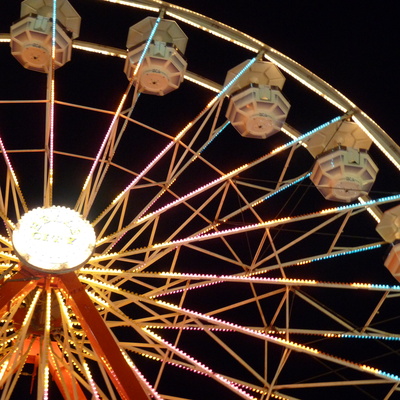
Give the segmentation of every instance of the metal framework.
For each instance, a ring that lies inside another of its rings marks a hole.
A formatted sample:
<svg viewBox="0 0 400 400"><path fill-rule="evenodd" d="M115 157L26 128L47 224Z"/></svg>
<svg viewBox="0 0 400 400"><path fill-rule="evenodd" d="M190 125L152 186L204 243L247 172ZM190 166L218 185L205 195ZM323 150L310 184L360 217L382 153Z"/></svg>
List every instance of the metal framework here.
<svg viewBox="0 0 400 400"><path fill-rule="evenodd" d="M165 2L153 0L130 1L104 0L98 4L132 15L132 24L149 14L174 19L187 31L223 42L230 51L246 52L247 65L262 58L278 65L293 88L293 99L302 102L316 93L323 108L304 113L301 130L290 116L281 132L262 142L238 136L224 116L229 89L206 75L191 72L190 55L184 84L175 93L160 97L139 94L123 73L124 43L107 45L74 39L72 61L61 71L51 68L45 80L22 67L12 72L21 83L20 94L5 85L0 96L0 116L9 122L0 127L1 166L0 213L4 226L0 238L0 311L0 400L28 391L34 398L97 399L155 399L176 400L213 398L281 400L322 398L328 394L344 398L395 398L400 390L398 310L400 287L382 265L389 245L374 230L383 211L400 203L397 177L400 167L400 148L382 129L345 96L305 68L269 46L233 28L199 14ZM87 264L76 272L63 274L37 274L22 264L13 249L12 232L21 216L34 207L54 204L72 207L93 224L97 237L95 252ZM325 201L309 180L313 160L304 142L323 127L340 121L355 121L374 143L374 156L381 172L370 196L346 205ZM0 45L8 45L10 35L1 33ZM89 93L100 81L104 85L95 93ZM1 70L13 61L9 55ZM97 68L98 62L108 67L107 71Z"/></svg>

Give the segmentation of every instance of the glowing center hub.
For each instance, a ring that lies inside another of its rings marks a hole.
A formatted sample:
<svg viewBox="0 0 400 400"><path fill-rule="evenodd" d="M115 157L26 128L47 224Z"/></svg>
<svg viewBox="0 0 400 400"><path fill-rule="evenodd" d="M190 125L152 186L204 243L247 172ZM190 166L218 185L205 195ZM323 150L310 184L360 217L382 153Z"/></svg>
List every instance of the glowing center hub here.
<svg viewBox="0 0 400 400"><path fill-rule="evenodd" d="M57 273L67 272L78 269L88 261L94 250L96 239L94 229L88 221L82 218L80 214L73 210L65 207L53 206L48 208L36 208L26 213L19 221L16 228L13 233L13 244L15 252L23 264L34 269L42 272Z"/></svg>

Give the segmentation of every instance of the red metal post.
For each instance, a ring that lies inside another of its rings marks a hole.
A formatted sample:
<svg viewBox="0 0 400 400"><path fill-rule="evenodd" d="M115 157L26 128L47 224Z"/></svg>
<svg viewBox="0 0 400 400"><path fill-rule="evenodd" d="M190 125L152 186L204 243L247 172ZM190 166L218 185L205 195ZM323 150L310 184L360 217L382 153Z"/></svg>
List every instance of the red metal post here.
<svg viewBox="0 0 400 400"><path fill-rule="evenodd" d="M30 273L29 271L22 269L10 278L0 283L0 317L4 313L9 306L10 302L15 298L21 295L24 296L28 294L32 290L33 290L38 283L38 277Z"/></svg>
<svg viewBox="0 0 400 400"><path fill-rule="evenodd" d="M103 364L109 376L122 398L128 400L148 400L149 398L135 374L123 356L117 343L109 329L95 307L92 301L86 292L84 287L74 272L59 275L59 277L64 289L70 297L67 300L77 317L88 338L93 349Z"/></svg>

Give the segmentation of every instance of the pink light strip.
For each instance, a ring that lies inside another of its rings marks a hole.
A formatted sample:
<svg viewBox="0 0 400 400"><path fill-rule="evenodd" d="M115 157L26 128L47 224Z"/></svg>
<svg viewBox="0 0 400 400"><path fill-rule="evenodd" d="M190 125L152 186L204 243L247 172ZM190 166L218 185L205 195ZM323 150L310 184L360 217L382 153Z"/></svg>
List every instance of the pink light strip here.
<svg viewBox="0 0 400 400"><path fill-rule="evenodd" d="M131 87L133 83L130 83L126 91L123 95L119 104L112 120L104 138L102 142L99 150L96 156L89 173L82 188L82 192L85 191L94 173L95 169L99 162L100 158L103 153L105 147L113 129L114 125L119 118L121 111Z"/></svg>
<svg viewBox="0 0 400 400"><path fill-rule="evenodd" d="M205 365L201 363L178 348L165 340L158 335L146 328L142 329L158 342L162 344L175 354L195 365L199 369L201 373L214 379L218 381L223 385L227 387L241 397L248 400L258 400L243 390L239 388L237 384L217 373Z"/></svg>
<svg viewBox="0 0 400 400"><path fill-rule="evenodd" d="M348 283L338 282L327 282L308 279L256 277L255 275L264 274L268 271L255 271L241 275L222 275L200 274L177 273L171 272L141 272L111 269L91 268L86 267L79 270L83 274L104 275L108 276L110 275L123 278L127 277L132 278L138 277L153 278L159 279L159 278L183 280L198 280L207 281L180 289L175 290L152 296L149 298L154 298L168 294L194 289L205 286L227 282L265 284L285 285L294 286L300 285L339 289L385 291L389 291L395 293L400 293L400 285L375 284L360 282L352 282ZM82 276L79 278L85 282L89 282L89 278ZM106 283L100 281L95 282L105 285L111 285ZM122 253L121 258L125 257L127 253ZM120 290L116 285L115 290Z"/></svg>
<svg viewBox="0 0 400 400"><path fill-rule="evenodd" d="M345 206L334 207L314 212L291 217L284 217L255 224L251 224L231 229L221 230L216 232L201 234L171 241L155 244L154 243L153 248L164 248L172 246L178 246L184 244L212 239L263 228L267 228L287 223L300 221L322 216L346 211L350 209L358 209L365 208L365 205L360 203L356 203ZM395 199L386 197L375 200L373 204L381 204L394 201ZM177 200L180 202L185 198L195 192L205 187L203 187ZM177 202L175 201L162 208L164 209L169 208L173 204ZM141 222L149 217L149 215L139 220ZM221 222L227 222L224 218ZM159 210L152 214L159 213ZM102 240L106 241L107 237Z"/></svg>
<svg viewBox="0 0 400 400"><path fill-rule="evenodd" d="M269 335L259 331L236 324L228 322L224 320L213 317L181 307L159 300L154 300L155 304L175 312L179 312L195 319L199 318L208 322L224 328L233 330L233 331L259 338L263 340L267 340L274 343L281 344L286 347L294 350L312 354L320 354L321 352L314 348L284 339Z"/></svg>
<svg viewBox="0 0 400 400"><path fill-rule="evenodd" d="M171 361L173 360L167 360L166 363L171 366L189 371L196 374L205 375L203 372L182 363ZM255 386L250 386L241 382L236 382L229 380L235 387L241 387L245 389L245 390L249 390L255 392L259 394L268 394L267 390L259 388ZM154 356L143 353L138 353L142 356L148 358L161 362L163 359L159 357ZM272 393L270 398L281 400L290 400L289 398L281 396L282 395ZM165 327L153 326L148 326L147 329L162 329ZM224 331L221 329L209 329L215 331ZM200 327L196 329L190 329L195 330L204 331ZM185 327L176 327L177 329L181 329L185 330ZM171 326L171 329L176 328Z"/></svg>
<svg viewBox="0 0 400 400"><path fill-rule="evenodd" d="M49 114L50 114L48 143L49 147L48 160L49 166L48 175L45 184L47 186L45 192L45 206L52 206L52 197L54 178L54 132L55 110L55 78L54 80L55 73L56 51L56 36L57 32L56 28L57 14L57 0L53 0L52 13L52 30L51 67L48 74L48 78L50 89L50 93Z"/></svg>
<svg viewBox="0 0 400 400"><path fill-rule="evenodd" d="M164 211L175 206L200 193L218 184L223 182L231 177L235 176L238 172L247 167L247 163L239 168L221 177L216 179L205 185L168 204L152 213L146 215L146 216L134 220L129 224L118 232L116 234L123 234L131 229L135 225L146 221L152 217L160 214ZM157 156L157 160L153 160L140 175L128 186L126 188L113 202L112 204L116 203L129 190L134 186L137 182L155 163L174 143L167 145L168 149L163 150L162 155L161 153ZM114 236L107 236L98 241L97 245L101 244L107 241ZM99 219L92 223L94 226Z"/></svg>
<svg viewBox="0 0 400 400"><path fill-rule="evenodd" d="M121 351L126 361L136 375L137 379L141 381L143 385L147 388L149 392L151 392L152 399L159 400L163 400L163 399L144 376L141 372L135 365L125 350L121 349Z"/></svg>
<svg viewBox="0 0 400 400"><path fill-rule="evenodd" d="M15 186L24 210L26 213L28 210L28 208L25 202L25 200L20 189L18 180L6 150L3 142L0 135L0 149L3 155L7 168L11 175L12 179L13 182Z"/></svg>
<svg viewBox="0 0 400 400"><path fill-rule="evenodd" d="M11 163L1 137L0 138L0 148L6 163L7 167L11 174L13 181L16 186L19 186L19 183L14 170Z"/></svg>
<svg viewBox="0 0 400 400"><path fill-rule="evenodd" d="M84 191L88 185L94 173L94 171L104 150L106 144L109 138L115 123L118 119L128 94L139 71L144 59L147 52L149 46L155 34L161 20L159 16L146 42L145 47L133 73L131 78L130 78L128 87L121 100L107 132L104 138L96 157L88 176L84 184L82 191Z"/></svg>

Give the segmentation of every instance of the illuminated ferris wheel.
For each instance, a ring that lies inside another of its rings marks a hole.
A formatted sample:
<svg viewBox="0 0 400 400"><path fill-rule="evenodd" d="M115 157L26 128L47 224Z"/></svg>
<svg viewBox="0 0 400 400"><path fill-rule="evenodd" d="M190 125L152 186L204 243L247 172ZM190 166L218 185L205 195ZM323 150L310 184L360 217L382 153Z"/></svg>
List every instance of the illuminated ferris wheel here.
<svg viewBox="0 0 400 400"><path fill-rule="evenodd" d="M368 398L393 399L400 390L399 352L400 242L399 146L349 99L307 69L266 44L224 24L178 6L155 0L126 1L106 0L88 4L96 10L96 21L82 17L89 5L53 0L25 0L10 11L9 32L0 34L3 81L0 88L0 214L2 219L0 273L0 400L31 396L35 398L164 400ZM118 32L125 31L123 42L117 34L108 40L84 26L104 26L108 21L121 20Z"/></svg>

